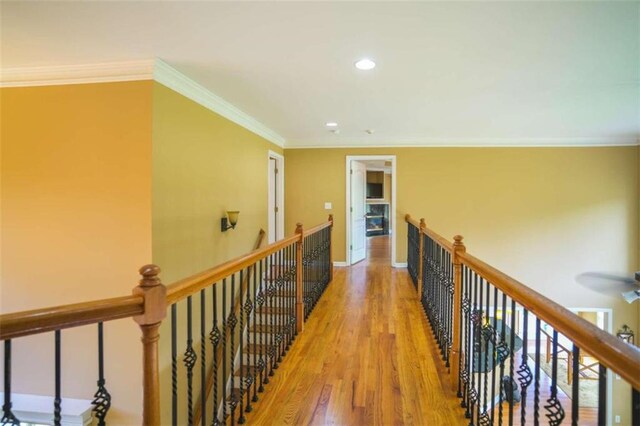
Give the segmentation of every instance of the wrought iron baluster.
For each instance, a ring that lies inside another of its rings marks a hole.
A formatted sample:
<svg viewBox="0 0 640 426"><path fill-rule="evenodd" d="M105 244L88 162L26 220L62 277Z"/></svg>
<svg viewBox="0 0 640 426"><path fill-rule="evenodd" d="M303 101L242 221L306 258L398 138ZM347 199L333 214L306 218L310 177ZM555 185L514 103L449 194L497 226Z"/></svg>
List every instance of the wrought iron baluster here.
<svg viewBox="0 0 640 426"><path fill-rule="evenodd" d="M223 277L222 288L222 319L223 323L222 340L222 409L223 407L222 423L226 425L226 420L228 416L227 411L228 402L227 397L227 342L229 334L228 327L228 323L226 303L227 295L227 279Z"/></svg>
<svg viewBox="0 0 640 426"><path fill-rule="evenodd" d="M548 418L550 426L557 426L561 424L565 415L564 410L557 396L557 379L558 357L558 332L554 328L552 335L553 335L552 350L552 370L550 394L550 398L547 399L547 404L545 408L547 412L546 417Z"/></svg>
<svg viewBox="0 0 640 426"><path fill-rule="evenodd" d="M523 344L522 349L521 363L517 372L518 376L518 381L520 386L521 396L520 409L521 425L524 425L526 421L526 410L527 390L533 379L531 371L528 365L528 310L523 308L523 333L522 340Z"/></svg>
<svg viewBox="0 0 640 426"><path fill-rule="evenodd" d="M460 358L464 360L463 381L464 385L463 390L463 399L461 405L465 410L465 418L470 418L470 413L469 409L470 405L469 396L471 375L473 374L469 366L469 359L473 359L470 342L470 324L471 320L470 316L471 304L471 296L470 291L471 287L470 282L470 270L466 265L462 265L463 277L464 299L463 297L462 307L464 315L463 328L464 326L464 351L460 351L463 356Z"/></svg>
<svg viewBox="0 0 640 426"><path fill-rule="evenodd" d="M244 376L245 372L243 368L244 367L243 356L243 345L244 337L243 339L244 327L244 310L242 305L243 297L244 274L242 268L239 272L239 293L238 297L239 317L239 367L240 371L239 386L239 393L237 397L239 406L238 424L244 424L245 420L243 407L244 387ZM232 375L235 376L235 370L232 369Z"/></svg>
<svg viewBox="0 0 640 426"><path fill-rule="evenodd" d="M515 358L516 317L516 303L514 299L511 299L511 310L510 341L510 348L509 357L510 361L509 372L510 393L508 401L509 401L509 410L508 425L513 425L514 416L515 394L515 386L513 386L514 380Z"/></svg>
<svg viewBox="0 0 640 426"><path fill-rule="evenodd" d="M187 346L183 361L187 371L187 398L188 424L193 426L193 368L195 365L197 357L193 348L192 329L192 296L187 296Z"/></svg>
<svg viewBox="0 0 640 426"><path fill-rule="evenodd" d="M258 310L259 308L258 304L259 290L260 292L259 284L257 280L257 275L258 265L257 263L253 265L252 275L253 273L253 286L251 294L254 299L254 306L252 318L253 324L253 338L254 344L258 345L258 333L257 335L259 324L258 322L259 318ZM258 360L259 352L257 349L253 354L253 372L254 378L253 395L252 402L258 402L258 382L261 386L261 377L259 377L259 373Z"/></svg>
<svg viewBox="0 0 640 426"><path fill-rule="evenodd" d="M3 415L0 420L0 424L5 425L10 425L19 426L20 422L12 412L11 391L11 349L12 343L11 339L4 340L4 402L2 407Z"/></svg>
<svg viewBox="0 0 640 426"><path fill-rule="evenodd" d="M474 426L474 417L476 417L476 405L479 405L479 393L476 387L476 376L479 369L480 361L480 354L479 327L481 323L481 314L478 308L478 297L479 293L478 284L478 275L473 270L472 277L472 292L473 306L471 318L473 334L471 353L469 362L470 364L471 379L470 398L471 403L470 416L470 426ZM479 376L478 378L478 389L479 387Z"/></svg>
<svg viewBox="0 0 640 426"><path fill-rule="evenodd" d="M631 420L634 425L640 424L640 391L632 387L632 407Z"/></svg>
<svg viewBox="0 0 640 426"><path fill-rule="evenodd" d="M498 327L497 323L498 303L498 291L497 287L493 286L493 317L491 335L492 339L491 346L492 346L491 367L492 367L491 378L492 387L491 396L492 406L495 399L496 371L496 343L495 334ZM495 407L491 411L490 419L492 425L494 424L495 414ZM502 321L503 323L506 318L503 311L503 317ZM500 406L500 420L501 418L501 413L502 409ZM487 307L487 311L490 309Z"/></svg>
<svg viewBox="0 0 640 426"><path fill-rule="evenodd" d="M206 318L205 289L200 290L200 359L200 385L201 415L201 425L207 425L206 408L206 404L207 400L206 395L206 347L205 338Z"/></svg>
<svg viewBox="0 0 640 426"><path fill-rule="evenodd" d="M494 344L497 358L494 358L494 370L496 367L496 361L498 361L500 370L499 397L499 411L498 420L500 426L503 422L503 405L505 389L503 380L505 371L505 362L508 356L508 348L506 344L506 332L507 310L507 297L505 293L502 293L502 317L499 341ZM495 303L497 304L497 299Z"/></svg>
<svg viewBox="0 0 640 426"><path fill-rule="evenodd" d="M276 323L278 327L278 331L276 335L277 354L275 368L277 369L282 360L283 336L283 321L282 323L283 316L281 312L282 307L283 287L283 254L281 249L276 254L277 279L276 280L276 293L274 313L276 319Z"/></svg>
<svg viewBox="0 0 640 426"><path fill-rule="evenodd" d="M212 285L212 328L209 335L209 339L212 344L212 351L213 355L212 359L213 389L213 408L212 417L213 421L211 425L216 426L220 424L219 413L220 402L218 397L219 381L219 365L218 350L221 338L221 333L218 324L218 307L217 294L219 290L219 285Z"/></svg>
<svg viewBox="0 0 640 426"><path fill-rule="evenodd" d="M54 409L54 426L61 426L61 331L57 329L54 333L55 337L55 386Z"/></svg>
<svg viewBox="0 0 640 426"><path fill-rule="evenodd" d="M574 342L572 350L572 365L569 367L572 368L572 417L572 426L578 426L579 416L579 367L580 353L580 349Z"/></svg>
<svg viewBox="0 0 640 426"><path fill-rule="evenodd" d="M246 299L243 308L245 312L246 320L247 324L246 328L247 342L247 347L250 348L252 340L251 337L251 328L253 307L252 296L255 297L255 264L247 268L247 277L246 275L247 284ZM255 394L255 361L252 367L251 360L251 352L253 352L255 357L256 350L246 352L246 372L245 383L247 391L245 410L247 412L252 412L251 399L251 388L253 384L254 396ZM254 286L252 292L252 274L253 276L253 282ZM254 348L256 344L255 338L253 341Z"/></svg>
<svg viewBox="0 0 640 426"><path fill-rule="evenodd" d="M269 339L267 350L267 354L269 358L269 376L274 376L275 352L275 335L278 331L276 327L273 314L268 314L270 328ZM274 268L275 268L273 256L270 254L268 264L268 274L267 297L267 313L271 309L273 309L274 303L275 289Z"/></svg>
<svg viewBox="0 0 640 426"><path fill-rule="evenodd" d="M235 309L234 302L236 295L235 287L236 275L232 273L231 278L231 288L229 308L229 317L227 321L229 328L230 352L229 351L230 359L230 369L229 367L231 385L230 388L230 396L229 400L231 424L235 425L235 411L238 404L235 383L235 339L237 320L235 313Z"/></svg>
<svg viewBox="0 0 640 426"><path fill-rule="evenodd" d="M534 376L534 426L539 426L540 384L540 374L541 369L540 364L540 355L541 333L541 320L536 317L535 343Z"/></svg>
<svg viewBox="0 0 640 426"><path fill-rule="evenodd" d="M598 379L598 425L605 425L607 421L607 368L599 362Z"/></svg>
<svg viewBox="0 0 640 426"><path fill-rule="evenodd" d="M481 340L482 350L484 354L483 361L484 361L483 382L483 395L482 412L479 421L480 426L484 426L489 424L490 418L488 414L488 380L489 376L488 372L489 344L489 337L484 333L485 329L485 326L490 326L489 317L490 293L490 283L482 278L480 283L484 283L485 291L485 297L484 306L482 310ZM481 296L483 290L481 284Z"/></svg>
<svg viewBox="0 0 640 426"><path fill-rule="evenodd" d="M98 388L92 401L93 408L92 410L97 421L98 426L102 426L106 425L105 420L111 405L111 397L105 386L106 382L104 372L104 339L103 324L101 321L98 325L98 379L97 384Z"/></svg>
<svg viewBox="0 0 640 426"><path fill-rule="evenodd" d="M172 364L172 426L178 426L178 410L177 406L178 402L178 396L177 387L178 383L177 372L177 302L171 305L171 342Z"/></svg>
<svg viewBox="0 0 640 426"><path fill-rule="evenodd" d="M260 289L258 295L258 302L260 311L260 325L261 329L260 338L260 357L258 362L258 366L260 373L260 384L258 389L259 393L264 391L264 384L268 383L268 378L266 372L266 366L267 366L265 346L268 342L268 337L263 336L268 329L267 326L266 315L264 311L266 304L267 297L266 295L267 277L265 276L267 269L265 264L266 259L261 259L259 264L260 272L260 283L259 281Z"/></svg>

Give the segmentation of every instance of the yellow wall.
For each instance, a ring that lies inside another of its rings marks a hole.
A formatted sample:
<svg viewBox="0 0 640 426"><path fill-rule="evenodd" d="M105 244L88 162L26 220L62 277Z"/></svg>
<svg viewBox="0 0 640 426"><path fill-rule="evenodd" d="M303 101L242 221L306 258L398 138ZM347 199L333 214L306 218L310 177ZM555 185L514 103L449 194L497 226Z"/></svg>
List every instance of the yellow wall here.
<svg viewBox="0 0 640 426"><path fill-rule="evenodd" d="M153 91L153 261L162 268L161 277L166 284L211 267L252 250L260 228L267 230L267 192L268 150L283 153L281 148L156 82ZM170 411L170 322L166 320L161 329L161 379L163 383L163 419L169 419ZM240 210L237 229L221 233L220 220L226 210ZM185 332L185 308L182 302L179 307L179 330L180 353L184 352ZM194 305L194 318L200 318L198 296ZM199 373L195 377L194 388L199 390ZM182 361L178 373L184 378ZM199 322L196 322L196 336L199 336Z"/></svg>
<svg viewBox="0 0 640 426"><path fill-rule="evenodd" d="M2 205L1 228L2 266L0 311L4 313L129 294L136 283L138 267L151 261L151 81L5 89L1 90L1 141L2 145L1 182ZM114 397L109 419L111 424L140 424L141 352L139 327L130 319L105 324L105 350L107 387ZM90 398L96 390L97 370L97 334L95 325L62 332L64 397ZM13 391L18 392L53 395L53 333L14 340Z"/></svg>
<svg viewBox="0 0 640 426"><path fill-rule="evenodd" d="M335 261L345 261L345 159L347 155L397 155L397 179L398 261L404 262L406 257L406 228L403 218L406 213L425 218L428 226L449 238L458 233L464 235L468 250L515 277L539 289L551 298L563 300L571 293L571 303L577 306L599 306L601 297L590 291L577 291L576 276L585 272L629 273L637 268L639 211L638 198L638 147L613 147L607 148L436 148L354 149L285 149L287 165L286 182L286 216L288 229L298 220L310 225L325 219L324 201L332 201L335 220ZM620 306L617 299L609 299L604 304Z"/></svg>

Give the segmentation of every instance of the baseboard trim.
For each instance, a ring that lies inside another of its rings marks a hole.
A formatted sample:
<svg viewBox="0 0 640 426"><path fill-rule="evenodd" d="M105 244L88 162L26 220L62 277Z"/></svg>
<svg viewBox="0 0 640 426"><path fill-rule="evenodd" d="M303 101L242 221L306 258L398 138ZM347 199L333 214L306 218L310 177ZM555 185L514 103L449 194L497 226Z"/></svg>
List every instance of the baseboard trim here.
<svg viewBox="0 0 640 426"><path fill-rule="evenodd" d="M407 267L407 263L405 262L396 262L391 265L395 268L405 268Z"/></svg>
<svg viewBox="0 0 640 426"><path fill-rule="evenodd" d="M348 266L346 262L342 261L334 261L333 263L334 267L344 267Z"/></svg>

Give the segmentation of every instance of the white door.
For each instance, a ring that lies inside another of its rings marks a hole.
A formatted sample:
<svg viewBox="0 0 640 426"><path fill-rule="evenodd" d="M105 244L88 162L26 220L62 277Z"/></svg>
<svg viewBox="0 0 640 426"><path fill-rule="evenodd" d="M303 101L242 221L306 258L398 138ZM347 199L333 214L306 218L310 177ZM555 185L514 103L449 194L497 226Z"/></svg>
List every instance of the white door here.
<svg viewBox="0 0 640 426"><path fill-rule="evenodd" d="M283 196L282 192L283 188L281 174L281 163L280 159L274 156L269 156L268 181L268 242L272 243L284 237L282 202Z"/></svg>
<svg viewBox="0 0 640 426"><path fill-rule="evenodd" d="M351 161L350 177L351 209L350 208L351 236L351 264L364 260L366 256L366 214L365 210L366 190L366 166L362 163L355 161Z"/></svg>

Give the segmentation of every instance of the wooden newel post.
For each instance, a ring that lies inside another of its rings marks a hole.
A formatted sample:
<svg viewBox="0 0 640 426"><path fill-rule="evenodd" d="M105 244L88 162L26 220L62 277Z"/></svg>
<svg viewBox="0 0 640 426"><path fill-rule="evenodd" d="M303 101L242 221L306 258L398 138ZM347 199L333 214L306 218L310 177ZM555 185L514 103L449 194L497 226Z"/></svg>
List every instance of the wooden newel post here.
<svg viewBox="0 0 640 426"><path fill-rule="evenodd" d="M139 324L142 334L141 340L143 345L143 425L157 425L161 424L160 413L160 399L158 355L159 328L166 315L166 288L161 282L158 276L160 269L157 265L144 265L139 271L142 277L137 287L133 288L133 294L142 296L144 300L144 314L134 317L135 321Z"/></svg>
<svg viewBox="0 0 640 426"><path fill-rule="evenodd" d="M303 242L304 238L303 231L303 226L301 223L297 223L295 232L299 239L296 243L296 318L296 332L299 333L303 331L304 325L304 313L303 290Z"/></svg>
<svg viewBox="0 0 640 426"><path fill-rule="evenodd" d="M417 277L418 285L417 287L418 291L418 295L420 301L422 299L423 281L423 265L424 245L424 241L423 237L424 231L426 228L425 218L420 218L419 235L419 248L418 271Z"/></svg>
<svg viewBox="0 0 640 426"><path fill-rule="evenodd" d="M330 255L329 259L330 263L329 267L330 269L330 283L333 279L334 260L333 253L333 242L332 235L334 223L334 219L333 214L329 214L329 222L331 223L330 228L330 246L329 251L330 249Z"/></svg>
<svg viewBox="0 0 640 426"><path fill-rule="evenodd" d="M457 389L459 396L461 391L459 379L460 365L460 358L465 355L460 353L461 327L461 306L462 284L462 264L459 256L466 251L462 236L456 235L454 238L453 248L454 284L452 323L451 371L451 382L453 387Z"/></svg>

